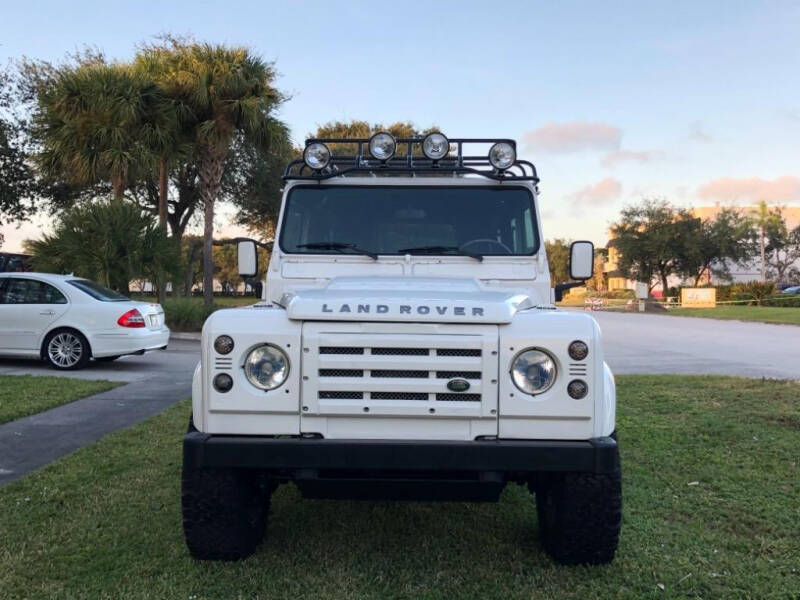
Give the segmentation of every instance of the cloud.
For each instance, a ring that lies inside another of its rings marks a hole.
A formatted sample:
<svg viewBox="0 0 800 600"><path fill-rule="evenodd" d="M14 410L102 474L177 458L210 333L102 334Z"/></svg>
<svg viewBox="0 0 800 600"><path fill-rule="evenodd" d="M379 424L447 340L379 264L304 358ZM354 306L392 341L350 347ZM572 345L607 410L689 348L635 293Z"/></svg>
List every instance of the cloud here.
<svg viewBox="0 0 800 600"><path fill-rule="evenodd" d="M620 197L622 190L622 186L620 182L613 178L607 177L600 181L580 189L567 197L572 204L573 208L599 206L606 205Z"/></svg>
<svg viewBox="0 0 800 600"><path fill-rule="evenodd" d="M759 177L741 178L733 178L729 177L712 180L698 187L696 196L702 200L725 203L732 203L753 204L761 200L771 203L800 203L800 177L785 175L772 180L766 180Z"/></svg>
<svg viewBox="0 0 800 600"><path fill-rule="evenodd" d="M779 114L784 118L791 121L800 121L800 109L794 108L782 109Z"/></svg>
<svg viewBox="0 0 800 600"><path fill-rule="evenodd" d="M642 164L650 162L663 156L663 152L657 151L614 151L606 154L601 160L601 166L612 168L623 162L637 162Z"/></svg>
<svg viewBox="0 0 800 600"><path fill-rule="evenodd" d="M698 121L690 124L689 129L690 129L689 138L692 140L702 142L712 142L713 138L708 132L704 130L701 123Z"/></svg>
<svg viewBox="0 0 800 600"><path fill-rule="evenodd" d="M523 139L530 149L556 153L569 153L587 150L608 151L616 151L620 147L622 132L620 128L603 123L596 123L580 121L561 123L548 123L539 128L525 133Z"/></svg>

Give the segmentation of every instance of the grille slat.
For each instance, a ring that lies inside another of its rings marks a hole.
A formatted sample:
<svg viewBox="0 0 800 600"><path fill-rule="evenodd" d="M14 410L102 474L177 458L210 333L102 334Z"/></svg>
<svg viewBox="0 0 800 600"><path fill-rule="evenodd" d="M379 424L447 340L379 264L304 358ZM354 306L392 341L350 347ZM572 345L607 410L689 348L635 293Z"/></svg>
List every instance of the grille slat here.
<svg viewBox="0 0 800 600"><path fill-rule="evenodd" d="M349 391L320 391L318 395L319 399L363 399L363 392Z"/></svg>
<svg viewBox="0 0 800 600"><path fill-rule="evenodd" d="M393 347L374 347L370 350L372 355L386 355L409 356L425 356L429 355L429 349L425 348L415 348Z"/></svg>
<svg viewBox="0 0 800 600"><path fill-rule="evenodd" d="M428 393L408 392L371 392L370 398L374 400L428 400Z"/></svg>
<svg viewBox="0 0 800 600"><path fill-rule="evenodd" d="M421 370L371 370L371 377L378 378L429 378L429 371Z"/></svg>
<svg viewBox="0 0 800 600"><path fill-rule="evenodd" d="M364 377L364 371L357 369L319 369L319 376L324 377Z"/></svg>
<svg viewBox="0 0 800 600"><path fill-rule="evenodd" d="M481 402L481 394L473 393L436 393L436 401L456 401Z"/></svg>
<svg viewBox="0 0 800 600"><path fill-rule="evenodd" d="M364 355L364 347L346 347L326 346L322 346L318 349L320 354L343 354Z"/></svg>
<svg viewBox="0 0 800 600"><path fill-rule="evenodd" d="M449 356L453 357L455 356L462 357L466 356L473 357L478 357L482 356L482 349L469 349L447 348L441 348L436 351L437 356Z"/></svg>
<svg viewBox="0 0 800 600"><path fill-rule="evenodd" d="M436 379L450 379L454 378L473 379L481 379L481 371L436 371Z"/></svg>

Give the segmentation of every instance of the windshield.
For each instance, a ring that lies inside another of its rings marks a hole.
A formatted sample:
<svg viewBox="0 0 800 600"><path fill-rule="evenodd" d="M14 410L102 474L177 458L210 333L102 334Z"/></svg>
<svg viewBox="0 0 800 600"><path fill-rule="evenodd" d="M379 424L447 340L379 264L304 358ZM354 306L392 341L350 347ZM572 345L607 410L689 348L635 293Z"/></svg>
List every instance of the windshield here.
<svg viewBox="0 0 800 600"><path fill-rule="evenodd" d="M74 280L69 280L68 283L77 288L83 291L92 297L98 300L108 302L123 301L130 300L127 297L92 281L83 279L76 279Z"/></svg>
<svg viewBox="0 0 800 600"><path fill-rule="evenodd" d="M519 187L454 186L450 187L324 186L297 186L290 191L285 208L280 245L284 252L319 254L366 253L383 254L460 254L470 256L513 255L531 255L537 251L539 243L534 218L532 195L529 190Z"/></svg>

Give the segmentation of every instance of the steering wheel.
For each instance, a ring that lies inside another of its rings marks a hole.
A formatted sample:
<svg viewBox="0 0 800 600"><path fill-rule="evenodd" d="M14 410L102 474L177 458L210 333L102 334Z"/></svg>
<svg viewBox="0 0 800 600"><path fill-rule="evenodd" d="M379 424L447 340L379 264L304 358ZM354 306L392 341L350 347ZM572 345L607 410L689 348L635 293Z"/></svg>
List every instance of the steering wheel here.
<svg viewBox="0 0 800 600"><path fill-rule="evenodd" d="M489 243L497 245L501 247L509 254L513 253L511 249L507 245L502 242L493 239L487 238L480 238L471 240L459 246L459 249L462 250L468 246L473 244L482 243Z"/></svg>

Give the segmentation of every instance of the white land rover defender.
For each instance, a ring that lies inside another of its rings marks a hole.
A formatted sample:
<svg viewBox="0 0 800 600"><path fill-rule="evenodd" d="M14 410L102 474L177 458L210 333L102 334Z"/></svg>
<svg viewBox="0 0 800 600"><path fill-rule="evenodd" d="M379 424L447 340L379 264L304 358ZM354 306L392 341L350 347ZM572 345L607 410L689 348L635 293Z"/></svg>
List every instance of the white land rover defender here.
<svg viewBox="0 0 800 600"><path fill-rule="evenodd" d="M295 482L305 498L387 499L496 501L508 482L526 485L535 495L541 540L546 551L559 563L604 563L614 558L621 522L621 474L615 430L615 382L604 360L599 327L590 315L556 310L552 302L577 281L551 286L537 202L537 175L533 164L517 159L514 140L450 139L436 132L423 139L398 139L382 132L368 139L308 139L303 157L287 166L283 201L262 302L252 307L217 311L204 323L201 359L194 375L192 420L184 440L182 491L184 533L191 555L204 559L240 559L252 553L264 537L271 494L280 483ZM571 277L580 281L591 277L593 248L590 242L575 242L571 249ZM258 270L254 242L240 242L239 263L242 275L255 276Z"/></svg>

